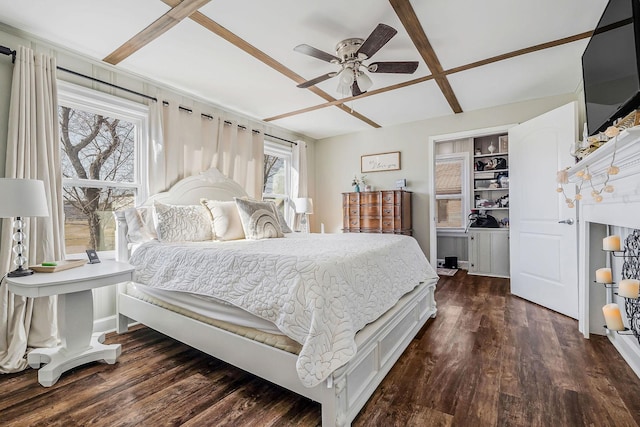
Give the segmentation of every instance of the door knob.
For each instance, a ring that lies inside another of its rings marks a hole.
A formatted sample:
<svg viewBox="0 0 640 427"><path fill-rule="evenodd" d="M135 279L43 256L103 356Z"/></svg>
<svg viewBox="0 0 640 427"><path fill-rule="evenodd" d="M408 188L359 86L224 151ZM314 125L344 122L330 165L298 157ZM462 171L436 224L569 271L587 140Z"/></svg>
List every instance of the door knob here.
<svg viewBox="0 0 640 427"><path fill-rule="evenodd" d="M574 224L574 220L571 218L567 219L558 221L560 223L561 223L565 224L570 225Z"/></svg>

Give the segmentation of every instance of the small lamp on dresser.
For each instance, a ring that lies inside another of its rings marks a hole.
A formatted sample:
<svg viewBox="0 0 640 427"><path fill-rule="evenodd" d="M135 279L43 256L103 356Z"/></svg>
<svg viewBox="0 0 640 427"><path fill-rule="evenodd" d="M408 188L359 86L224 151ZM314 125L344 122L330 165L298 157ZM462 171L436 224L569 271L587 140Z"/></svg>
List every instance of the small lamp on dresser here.
<svg viewBox="0 0 640 427"><path fill-rule="evenodd" d="M45 217L49 216L48 206L43 181L38 180L24 179L0 178L0 218L14 218L12 236L14 241L13 252L15 255L15 263L16 269L8 273L8 277L18 277L33 274L33 270L28 268L28 260L26 256L27 248L26 244L27 236L25 229L24 217Z"/></svg>
<svg viewBox="0 0 640 427"><path fill-rule="evenodd" d="M311 198L295 198L294 203L296 207L296 213L301 214L301 220L302 232L309 233L309 229L308 216L309 214L313 214L313 203Z"/></svg>

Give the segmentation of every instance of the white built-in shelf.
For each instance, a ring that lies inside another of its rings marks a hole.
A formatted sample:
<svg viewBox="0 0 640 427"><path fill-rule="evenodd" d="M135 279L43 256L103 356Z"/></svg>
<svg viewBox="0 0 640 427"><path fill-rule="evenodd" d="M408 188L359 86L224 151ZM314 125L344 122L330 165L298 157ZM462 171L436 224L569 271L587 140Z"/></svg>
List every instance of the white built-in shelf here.
<svg viewBox="0 0 640 427"><path fill-rule="evenodd" d="M475 175L491 173L495 173L508 172L509 169L497 169L495 170L478 171L474 171L474 173ZM496 179L494 178L473 178L476 179Z"/></svg>
<svg viewBox="0 0 640 427"><path fill-rule="evenodd" d="M507 191L509 190L508 186L507 188L487 188L481 189L483 188L478 188L474 189L474 192L494 191Z"/></svg>
<svg viewBox="0 0 640 427"><path fill-rule="evenodd" d="M508 153L504 152L499 153L487 154L474 155L474 158L484 158L489 157L504 156L508 156Z"/></svg>

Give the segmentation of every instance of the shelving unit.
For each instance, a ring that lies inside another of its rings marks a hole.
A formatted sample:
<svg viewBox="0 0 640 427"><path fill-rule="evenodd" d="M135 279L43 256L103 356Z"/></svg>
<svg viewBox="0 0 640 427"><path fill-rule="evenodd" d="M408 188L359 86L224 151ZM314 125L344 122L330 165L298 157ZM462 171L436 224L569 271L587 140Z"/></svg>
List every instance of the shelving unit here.
<svg viewBox="0 0 640 427"><path fill-rule="evenodd" d="M473 138L473 190L472 207L476 209L483 209L500 221L506 222L508 218L508 197L509 191L508 184L509 168L507 135L490 135L481 137Z"/></svg>
<svg viewBox="0 0 640 427"><path fill-rule="evenodd" d="M502 228L470 228L468 233L469 261L469 274L485 275L499 277L509 277L509 236L508 227L509 209L508 205L509 187L509 160L507 135L490 135L473 138L473 153L472 208L484 210L488 215L492 215L500 224Z"/></svg>

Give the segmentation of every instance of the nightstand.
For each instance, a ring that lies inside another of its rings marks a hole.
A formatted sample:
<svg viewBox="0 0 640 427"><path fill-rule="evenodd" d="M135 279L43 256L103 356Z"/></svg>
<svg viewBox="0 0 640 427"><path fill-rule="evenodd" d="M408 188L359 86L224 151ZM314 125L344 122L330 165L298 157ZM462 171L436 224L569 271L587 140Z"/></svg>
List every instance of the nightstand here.
<svg viewBox="0 0 640 427"><path fill-rule="evenodd" d="M135 267L129 264L110 260L105 260L98 264L87 264L83 266L53 273L38 273L23 277L7 277L8 289L15 294L30 297L37 297L57 295L58 327L61 343L58 347L35 349L28 354L27 361L32 368L36 369L45 364L38 372L38 380L44 387L49 387L56 383L62 373L77 366L94 361L102 360L113 365L121 352L120 344L104 345L104 333L93 333L93 302L92 289L132 280Z"/></svg>

